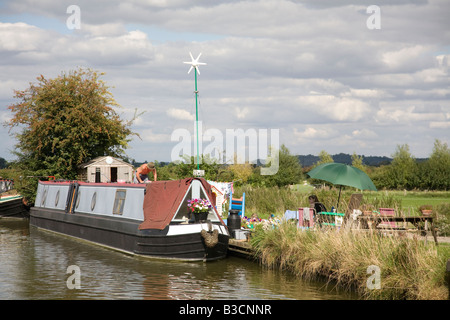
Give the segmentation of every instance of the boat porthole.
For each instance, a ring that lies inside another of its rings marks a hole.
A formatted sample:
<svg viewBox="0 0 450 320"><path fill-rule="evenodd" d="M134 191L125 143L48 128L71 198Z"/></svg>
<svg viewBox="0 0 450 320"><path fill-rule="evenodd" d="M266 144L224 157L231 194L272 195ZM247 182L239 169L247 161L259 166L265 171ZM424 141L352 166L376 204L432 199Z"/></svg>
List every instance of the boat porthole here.
<svg viewBox="0 0 450 320"><path fill-rule="evenodd" d="M96 198L97 194L95 191L92 197L91 204L91 211L93 211L95 207L96 203Z"/></svg>
<svg viewBox="0 0 450 320"><path fill-rule="evenodd" d="M45 205L47 193L47 189L45 189L44 192L41 203L41 207L44 207Z"/></svg>
<svg viewBox="0 0 450 320"><path fill-rule="evenodd" d="M58 205L60 193L60 190L58 190L56 194L55 201L55 207Z"/></svg>
<svg viewBox="0 0 450 320"><path fill-rule="evenodd" d="M77 194L76 204L75 208L78 209L80 201L80 196L81 192L79 190Z"/></svg>

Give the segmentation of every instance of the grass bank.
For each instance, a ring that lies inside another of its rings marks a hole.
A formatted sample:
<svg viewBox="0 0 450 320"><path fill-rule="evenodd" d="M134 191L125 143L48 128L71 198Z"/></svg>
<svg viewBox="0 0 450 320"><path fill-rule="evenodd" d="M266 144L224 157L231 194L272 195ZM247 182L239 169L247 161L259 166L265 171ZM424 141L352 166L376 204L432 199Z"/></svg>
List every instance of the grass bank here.
<svg viewBox="0 0 450 320"><path fill-rule="evenodd" d="M349 289L356 290L363 299L390 299L435 300L448 298L448 289L445 283L446 262L450 254L450 246L442 246L438 247L433 243L426 244L422 241L413 239L381 236L377 234L365 233L355 233L334 230L320 231L304 231L289 223L283 223L277 228L266 230L258 229L252 237L251 241L258 257L264 265L288 270L305 279L326 278L340 286ZM380 289L370 289L367 284L371 275L367 273L370 266L380 271Z"/></svg>

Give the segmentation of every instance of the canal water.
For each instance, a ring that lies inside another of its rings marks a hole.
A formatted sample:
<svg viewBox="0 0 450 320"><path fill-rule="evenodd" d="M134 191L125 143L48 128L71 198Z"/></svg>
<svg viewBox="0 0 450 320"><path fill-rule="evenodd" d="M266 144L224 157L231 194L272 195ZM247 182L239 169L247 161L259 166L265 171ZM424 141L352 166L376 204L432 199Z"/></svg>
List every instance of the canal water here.
<svg viewBox="0 0 450 320"><path fill-rule="evenodd" d="M329 300L358 299L355 295L338 291L330 285L320 282L305 282L286 272L264 268L257 263L233 256L219 261L205 263L201 262L189 263L157 260L129 255L83 241L63 236L29 226L28 220L18 220L0 219L0 300L16 299L20 300L91 299L109 300L114 299L150 299L225 300L253 300L257 299L274 300L294 299L299 300Z"/></svg>

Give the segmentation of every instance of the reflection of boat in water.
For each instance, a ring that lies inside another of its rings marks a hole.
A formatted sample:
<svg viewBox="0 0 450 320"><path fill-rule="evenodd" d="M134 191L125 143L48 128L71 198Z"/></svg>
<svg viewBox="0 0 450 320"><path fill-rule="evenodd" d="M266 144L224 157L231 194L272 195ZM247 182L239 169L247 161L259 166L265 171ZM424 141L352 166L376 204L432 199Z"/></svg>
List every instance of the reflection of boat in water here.
<svg viewBox="0 0 450 320"><path fill-rule="evenodd" d="M0 218L6 217L11 218L29 218L29 207L24 204L23 197L19 195L14 196L4 196L0 198Z"/></svg>
<svg viewBox="0 0 450 320"><path fill-rule="evenodd" d="M225 257L227 253L229 234L227 228L213 207L209 212L206 220L195 221L188 207L188 200L202 198L211 201L211 187L203 178L190 178L176 181L159 181L148 184L61 182L55 181L39 182L35 204L31 209L30 220L31 225L75 237L87 240L133 254L162 258L184 260L213 260Z"/></svg>

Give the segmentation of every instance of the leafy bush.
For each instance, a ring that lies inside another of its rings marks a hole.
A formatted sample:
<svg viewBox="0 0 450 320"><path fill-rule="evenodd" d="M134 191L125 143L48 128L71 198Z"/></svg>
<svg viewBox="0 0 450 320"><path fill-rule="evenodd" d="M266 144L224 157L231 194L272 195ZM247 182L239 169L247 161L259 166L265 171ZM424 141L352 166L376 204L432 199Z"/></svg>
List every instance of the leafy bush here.
<svg viewBox="0 0 450 320"><path fill-rule="evenodd" d="M436 217L435 227L438 228L439 233L437 233L441 236L450 236L450 203L441 203L443 204L436 205L434 209Z"/></svg>

